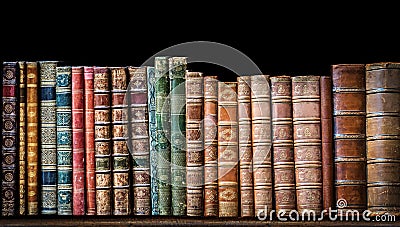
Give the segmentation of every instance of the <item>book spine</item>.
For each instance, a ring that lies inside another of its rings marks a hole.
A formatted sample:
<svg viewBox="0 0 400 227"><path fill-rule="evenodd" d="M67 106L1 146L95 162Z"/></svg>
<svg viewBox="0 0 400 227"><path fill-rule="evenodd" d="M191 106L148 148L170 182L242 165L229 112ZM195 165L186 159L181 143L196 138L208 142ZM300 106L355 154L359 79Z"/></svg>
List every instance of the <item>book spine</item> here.
<svg viewBox="0 0 400 227"><path fill-rule="evenodd" d="M18 198L15 197L18 195L17 183L18 175L17 165L18 159L17 155L19 139L19 128L17 117L19 113L19 102L17 101L19 76L19 69L18 62L3 62L2 93L2 148L1 152L2 164L1 173L2 177L1 188L2 198L1 202L2 206L1 216L15 216L17 213L17 206Z"/></svg>
<svg viewBox="0 0 400 227"><path fill-rule="evenodd" d="M237 76L238 88L238 107L239 147L239 167L240 195L240 205L241 217L254 217L254 208L253 173L252 159L253 159L252 149L251 108L251 91L250 87L251 83L251 76Z"/></svg>
<svg viewBox="0 0 400 227"><path fill-rule="evenodd" d="M95 123L94 118L94 72L93 67L84 66L84 108L85 116L84 118L85 122L84 126L85 140L85 147L86 183L86 215L96 215L96 189L95 172L96 168L95 163L95 140L94 127Z"/></svg>
<svg viewBox="0 0 400 227"><path fill-rule="evenodd" d="M156 146L157 142L156 133L156 118L155 111L156 113L155 90L155 70L153 66L149 66L147 69L147 85L148 91L147 89L148 97L148 116L149 126L148 130L149 134L149 146L150 158L151 188L151 215L159 215L159 207L158 186L157 179L158 181L157 168L157 155Z"/></svg>
<svg viewBox="0 0 400 227"><path fill-rule="evenodd" d="M86 206L85 201L85 152L84 111L84 67L72 67L72 136L72 140L73 178L73 215L84 215Z"/></svg>
<svg viewBox="0 0 400 227"><path fill-rule="evenodd" d="M296 198L295 175L293 133L292 100L291 76L282 75L281 76L275 76L270 78L271 86L271 97L272 119L272 129L273 157L274 177L275 207L277 212L281 212L285 216L289 215L292 210L296 210Z"/></svg>
<svg viewBox="0 0 400 227"><path fill-rule="evenodd" d="M366 198L366 103L365 80L365 66L362 64L343 64L332 66L333 115L334 123L334 149L335 179L334 179L336 195L336 201L346 200L346 207L336 207L340 212L344 213L349 210L358 210L361 214L367 207ZM325 95L321 89L321 98ZM323 175L324 182L326 181Z"/></svg>
<svg viewBox="0 0 400 227"><path fill-rule="evenodd" d="M307 212L311 215L320 213L322 209L322 178L321 155L321 146L320 91L319 76L298 76L292 77L292 96L293 118L294 146L295 168L296 188L297 210L300 213Z"/></svg>
<svg viewBox="0 0 400 227"><path fill-rule="evenodd" d="M158 193L159 203L159 215L171 215L171 162L170 125L170 100L169 96L170 88L170 83L168 75L168 57L164 56L155 57L155 80L156 78L155 86L156 108L156 123L157 131L156 129L157 146L156 144L157 156Z"/></svg>
<svg viewBox="0 0 400 227"><path fill-rule="evenodd" d="M238 151L238 119L237 82L218 82L218 185L219 217L238 217L238 213L239 209L238 204L238 198L239 194L238 187L238 161L239 156Z"/></svg>
<svg viewBox="0 0 400 227"><path fill-rule="evenodd" d="M271 128L271 101L269 85L269 75L253 75L251 78L251 89L252 93L251 100L252 130L253 165L255 215L258 216L262 215L269 216L273 204L272 197L272 168L271 151L272 147Z"/></svg>
<svg viewBox="0 0 400 227"><path fill-rule="evenodd" d="M204 105L203 96L203 74L200 72L187 72L186 75L186 147L186 181L187 185L186 192L186 200L187 208L186 212L187 216L203 216L204 211L203 207L204 201L203 195L204 189L204 155L203 144L204 144L202 128L203 114L203 103Z"/></svg>
<svg viewBox="0 0 400 227"><path fill-rule="evenodd" d="M26 63L23 61L18 62L19 66L19 211L19 215L24 215L28 212L26 212L27 182L26 172L27 166L27 123L27 99L26 94L27 78Z"/></svg>
<svg viewBox="0 0 400 227"><path fill-rule="evenodd" d="M366 109L367 163L367 207L373 216L378 215L400 215L400 152L398 152L400 147L400 107L399 103L400 97L400 63L381 62L366 65Z"/></svg>
<svg viewBox="0 0 400 227"><path fill-rule="evenodd" d="M106 67L94 67L94 101L95 143L95 165L96 187L96 215L111 215L111 200L112 196L111 189L112 184L111 167L111 153L112 149L111 138L111 118L110 107L111 103L110 96L110 70Z"/></svg>
<svg viewBox="0 0 400 227"><path fill-rule="evenodd" d="M181 215L186 215L186 140L186 113L185 80L185 76L187 64L187 57L170 57L169 62L170 96L170 121L171 133L170 137L171 149L171 199L172 215L183 216Z"/></svg>
<svg viewBox="0 0 400 227"><path fill-rule="evenodd" d="M204 76L204 123L204 127L203 131L204 137L204 217L219 217L218 186L218 117L217 119L218 111L218 80L217 76Z"/></svg>
<svg viewBox="0 0 400 227"><path fill-rule="evenodd" d="M41 168L41 174L42 178L41 183L41 214L57 214L57 145L56 114L56 72L57 62L53 61L39 61L40 91L41 91L40 106L40 119L39 123L40 133L40 146Z"/></svg>
<svg viewBox="0 0 400 227"><path fill-rule="evenodd" d="M39 175L38 166L38 129L39 107L38 103L39 97L38 87L39 79L39 75L38 66L37 62L26 62L27 72L27 140L27 184L27 200L26 213L29 215L37 215L39 210L38 203L38 173Z"/></svg>
<svg viewBox="0 0 400 227"><path fill-rule="evenodd" d="M113 206L113 215L129 215L131 209L130 204L130 157L127 142L127 114L127 102L124 101L127 90L127 69L124 67L110 67L111 79L111 112L112 144L112 159L113 199L114 197Z"/></svg>
<svg viewBox="0 0 400 227"><path fill-rule="evenodd" d="M133 158L133 195L134 199L133 204L133 215L151 215L151 210L150 171L150 154L149 125L148 97L147 72L147 67L128 67L130 79L129 87L130 91L130 112L131 146L131 151Z"/></svg>
<svg viewBox="0 0 400 227"><path fill-rule="evenodd" d="M71 66L58 66L56 69L56 118L57 122L56 126L57 136L57 196L58 203L57 205L58 215L72 215L73 192L72 183L72 164L73 160L72 147L72 86L71 88L72 80L72 70Z"/></svg>

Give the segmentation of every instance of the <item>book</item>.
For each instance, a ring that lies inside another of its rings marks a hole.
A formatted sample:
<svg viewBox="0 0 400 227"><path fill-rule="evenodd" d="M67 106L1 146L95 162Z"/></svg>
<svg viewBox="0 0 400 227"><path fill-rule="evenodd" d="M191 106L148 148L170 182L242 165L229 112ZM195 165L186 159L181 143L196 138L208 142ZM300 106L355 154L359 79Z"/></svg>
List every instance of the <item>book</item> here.
<svg viewBox="0 0 400 227"><path fill-rule="evenodd" d="M238 142L238 119L237 82L218 82L218 111L217 115L218 119L218 163L217 161L218 169L218 195L219 217L238 217L239 208L238 205L239 196L238 167L239 163Z"/></svg>
<svg viewBox="0 0 400 227"><path fill-rule="evenodd" d="M85 134L84 127L85 129L84 110L85 95L84 88L84 66L73 66L72 69L71 87L72 91L72 100L71 104L72 110L72 161L73 168L72 172L73 186L73 215L84 215L86 211L85 188Z"/></svg>
<svg viewBox="0 0 400 227"><path fill-rule="evenodd" d="M388 214L393 215L400 215L400 155L399 149L400 145L400 63L392 62L378 62L366 65L366 107L367 165L367 207L372 216Z"/></svg>
<svg viewBox="0 0 400 227"><path fill-rule="evenodd" d="M252 140L251 115L251 76L237 76L238 88L238 92L237 96L238 100L238 125L239 129L238 133L239 135L238 139L239 145L239 174L240 196L240 212L241 210L240 217L254 217L254 204L253 171L253 166L252 159L253 161Z"/></svg>
<svg viewBox="0 0 400 227"><path fill-rule="evenodd" d="M219 81L217 76L208 75L204 77L204 83L203 87L204 91L204 121L203 125L204 143L204 214L205 217L219 217L218 186L218 83Z"/></svg>
<svg viewBox="0 0 400 227"><path fill-rule="evenodd" d="M19 197L19 215L24 215L28 212L26 212L27 194L26 196L27 188L27 178L26 174L27 164L27 119L27 87L26 89L27 83L27 70L25 61L18 61L19 67L19 151Z"/></svg>
<svg viewBox="0 0 400 227"><path fill-rule="evenodd" d="M170 123L171 133L170 137L171 149L171 209L172 215L183 216L181 215L186 215L186 140L186 122L185 124L186 117L185 76L187 65L187 57L170 57L168 60L169 65L170 95Z"/></svg>
<svg viewBox="0 0 400 227"><path fill-rule="evenodd" d="M18 93L19 83L19 66L18 62L3 62L2 69L3 74L2 79L2 125L1 129L2 135L2 143L1 156L2 160L1 173L2 178L1 185L1 192L2 196L1 203L1 216L13 216L17 215L17 211L19 201L17 196L19 191L17 186L19 182L18 168L18 156L17 156L19 148L19 123L18 119L19 111Z"/></svg>
<svg viewBox="0 0 400 227"><path fill-rule="evenodd" d="M72 164L73 160L72 147L72 89L71 85L72 83L72 70L71 66L56 66L56 114L57 156L57 215L72 215L73 191L72 180L73 168Z"/></svg>
<svg viewBox="0 0 400 227"><path fill-rule="evenodd" d="M292 210L296 210L296 197L294 155L293 127L292 106L292 96L291 77L286 75L270 77L271 88L272 130L273 156L273 166L275 207L277 216L288 216Z"/></svg>
<svg viewBox="0 0 400 227"><path fill-rule="evenodd" d="M96 215L96 187L95 172L96 168L95 163L95 138L94 127L95 123L94 114L94 71L93 67L85 66L84 69L84 110L85 114L84 116L85 150L85 178L86 186L85 184L86 195L86 215Z"/></svg>
<svg viewBox="0 0 400 227"><path fill-rule="evenodd" d="M111 202L112 198L111 154L112 150L111 138L112 134L111 129L111 112L110 108L111 104L111 98L110 94L111 88L110 81L111 77L110 72L108 67L94 66L94 118L95 136L94 140L95 146L95 167L96 189L96 215L112 215L112 206Z"/></svg>
<svg viewBox="0 0 400 227"><path fill-rule="evenodd" d="M273 207L272 174L272 155L271 116L271 93L269 83L269 75L251 75L251 83L250 87L252 92L251 101L252 146L253 152L253 170L254 196L255 216L261 216L268 217Z"/></svg>
<svg viewBox="0 0 400 227"><path fill-rule="evenodd" d="M186 201L187 207L186 212L187 216L203 216L204 210L204 199L203 195L204 191L204 146L202 120L203 122L203 108L204 104L203 97L203 74L200 72L186 72L186 116L186 181L187 185L186 190Z"/></svg>
<svg viewBox="0 0 400 227"><path fill-rule="evenodd" d="M38 190L39 181L38 177L40 173L38 169L38 154L39 150L38 146L39 138L38 132L39 110L39 93L38 89L39 79L38 62L26 62L27 76L27 93L26 91L27 99L27 125L27 171L26 169L27 175L27 198L26 211L27 215L36 215L39 213Z"/></svg>
<svg viewBox="0 0 400 227"><path fill-rule="evenodd" d="M56 68L59 62L55 61L39 61L40 93L41 91L40 100L40 118L39 122L40 136L40 147L41 169L41 214L57 214L57 141L56 118Z"/></svg>
<svg viewBox="0 0 400 227"><path fill-rule="evenodd" d="M321 133L320 89L320 76L309 75L307 76L296 76L292 77L292 99L293 117L294 147L295 169L296 191L297 212L304 213L310 216L315 216L320 214L322 209L322 190Z"/></svg>
<svg viewBox="0 0 400 227"><path fill-rule="evenodd" d="M112 158L111 163L113 184L112 188L113 206L113 215L129 215L131 211L130 201L131 199L130 186L131 188L130 179L130 156L127 143L128 135L128 131L127 127L128 121L128 105L125 99L127 93L128 77L126 67L109 67L111 76L111 124Z"/></svg>
<svg viewBox="0 0 400 227"><path fill-rule="evenodd" d="M339 64L332 66L333 116L334 141L335 187L336 194L335 198L338 203L336 208L340 211L344 213L349 210L357 210L360 214L367 208L366 181L366 103L365 80L365 66L362 64Z"/></svg>

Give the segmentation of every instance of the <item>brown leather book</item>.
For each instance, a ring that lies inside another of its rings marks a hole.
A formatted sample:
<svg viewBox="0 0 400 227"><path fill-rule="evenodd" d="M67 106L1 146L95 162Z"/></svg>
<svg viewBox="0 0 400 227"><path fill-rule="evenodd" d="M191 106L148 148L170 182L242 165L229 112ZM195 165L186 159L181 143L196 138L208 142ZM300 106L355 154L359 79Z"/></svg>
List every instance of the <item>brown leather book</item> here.
<svg viewBox="0 0 400 227"><path fill-rule="evenodd" d="M26 86L27 78L26 63L23 61L18 62L19 66L19 106L20 104L19 113L19 172L19 215L26 215L26 200L27 194L26 196L27 182L26 174L27 160L27 155L26 151L27 147L27 133L26 126L27 116L26 107L27 109L26 100Z"/></svg>
<svg viewBox="0 0 400 227"><path fill-rule="evenodd" d="M400 146L400 63L383 62L381 63L366 64L366 115L367 119L366 124L367 148L367 193L368 197L367 202L368 210L372 211L372 215L381 215L386 213L400 216L400 154L399 150Z"/></svg>
<svg viewBox="0 0 400 227"><path fill-rule="evenodd" d="M187 186L186 188L187 208L186 212L188 216L203 216L204 211L203 207L204 201L203 195L204 191L204 151L203 144L204 144L202 128L203 114L204 113L203 108L204 103L203 96L203 74L200 72L187 72L186 75L186 147L186 180Z"/></svg>
<svg viewBox="0 0 400 227"><path fill-rule="evenodd" d="M218 160L217 156L218 152L218 121L217 117L218 111L218 80L217 76L204 76L204 127L203 131L204 137L204 216L209 217L214 217L219 215L218 207Z"/></svg>
<svg viewBox="0 0 400 227"><path fill-rule="evenodd" d="M219 217L238 217L239 208L238 203L239 192L238 189L238 143L238 117L237 110L238 112L237 91L237 82L218 82L218 189L219 211Z"/></svg>
<svg viewBox="0 0 400 227"><path fill-rule="evenodd" d="M272 148L271 123L271 102L269 80L269 75L253 75L251 78L251 89L252 93L251 100L252 130L253 165L254 198L255 210L255 216L269 216L270 212L273 208L272 171L272 162L271 158Z"/></svg>
<svg viewBox="0 0 400 227"><path fill-rule="evenodd" d="M305 212L318 215L322 209L322 180L321 151L321 122L320 99L320 76L306 75L308 76L298 76L292 77L293 128L294 142L295 173L296 185L297 212L301 213Z"/></svg>
<svg viewBox="0 0 400 227"><path fill-rule="evenodd" d="M272 131L274 179L274 186L275 204L276 212L281 212L281 215L288 215L292 210L296 210L296 193L295 182L294 155L292 111L291 82L291 77L289 76L283 75L270 77L271 84L272 118Z"/></svg>
<svg viewBox="0 0 400 227"><path fill-rule="evenodd" d="M240 217L254 217L254 202L253 179L253 173L252 162L253 158L252 149L251 108L251 76L237 76L238 86L238 111L239 143L239 170L240 192Z"/></svg>
<svg viewBox="0 0 400 227"><path fill-rule="evenodd" d="M365 65L361 64L341 64L332 66L333 100L334 132L334 143L335 185L337 209L344 214L348 210L358 210L361 214L366 208L366 175L365 130L366 126L365 101Z"/></svg>

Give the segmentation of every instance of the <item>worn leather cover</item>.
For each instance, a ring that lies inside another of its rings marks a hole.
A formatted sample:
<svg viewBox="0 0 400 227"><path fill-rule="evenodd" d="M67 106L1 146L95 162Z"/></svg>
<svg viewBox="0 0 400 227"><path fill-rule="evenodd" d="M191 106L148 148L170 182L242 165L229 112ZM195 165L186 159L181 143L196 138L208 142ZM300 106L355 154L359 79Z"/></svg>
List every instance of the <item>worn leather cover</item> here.
<svg viewBox="0 0 400 227"><path fill-rule="evenodd" d="M292 111L291 82L290 76L283 75L270 77L271 86L272 130L273 155L274 177L275 207L278 212L282 212L282 215L288 215L291 210L296 210L295 172L294 167L294 155Z"/></svg>
<svg viewBox="0 0 400 227"><path fill-rule="evenodd" d="M335 179L336 201L345 199L348 204L344 207L337 207L344 212L348 210L358 210L361 214L366 208L366 175L365 130L366 126L365 99L365 65L361 64L341 64L332 66L333 98L334 127Z"/></svg>
<svg viewBox="0 0 400 227"><path fill-rule="evenodd" d="M367 193L368 197L367 202L368 208L372 213L372 215L381 215L387 213L396 215L400 215L400 154L399 150L400 146L400 63L390 62L366 64L366 112L367 120L366 124L367 148Z"/></svg>
<svg viewBox="0 0 400 227"><path fill-rule="evenodd" d="M27 114L26 86L27 79L26 62L24 61L18 61L19 69L19 150L18 148L19 154L19 210L18 215L26 215L27 181L26 173L27 163L27 127Z"/></svg>
<svg viewBox="0 0 400 227"><path fill-rule="evenodd" d="M219 215L218 202L218 161L217 157L218 153L218 121L217 117L218 111L218 76L208 75L204 77L204 127L203 131L204 137L204 217L215 217Z"/></svg>
<svg viewBox="0 0 400 227"><path fill-rule="evenodd" d="M186 189L187 207L186 212L187 216L203 216L204 210L204 164L204 151L203 146L204 144L202 128L204 102L203 97L203 74L200 72L187 72L186 75L186 181L187 185Z"/></svg>
<svg viewBox="0 0 400 227"><path fill-rule="evenodd" d="M320 99L320 76L306 75L308 76L298 76L292 77L292 92L293 114L294 149L296 188L297 210L300 214L305 211L320 213L322 209L322 193L321 138L321 122Z"/></svg>

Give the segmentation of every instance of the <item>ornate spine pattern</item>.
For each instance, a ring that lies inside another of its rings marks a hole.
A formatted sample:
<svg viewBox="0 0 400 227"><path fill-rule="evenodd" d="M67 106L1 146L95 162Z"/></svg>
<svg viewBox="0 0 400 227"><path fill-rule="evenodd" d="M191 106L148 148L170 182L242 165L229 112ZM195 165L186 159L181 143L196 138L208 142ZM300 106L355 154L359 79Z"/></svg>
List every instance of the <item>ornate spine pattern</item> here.
<svg viewBox="0 0 400 227"><path fill-rule="evenodd" d="M151 66L147 66L147 75L148 111L148 116L149 126L148 130L149 134L149 142L150 162L151 184L151 215L159 215L159 205L158 190L158 186L157 179L158 181L157 168L157 156L156 145L157 141L156 136L156 117L155 113L156 109L155 94L155 69Z"/></svg>
<svg viewBox="0 0 400 227"><path fill-rule="evenodd" d="M57 214L57 141L56 118L56 73L57 61L39 61L40 72L40 88L41 92L40 105L40 139L41 151L40 155L41 159L41 173L42 177L41 186L41 214Z"/></svg>
<svg viewBox="0 0 400 227"><path fill-rule="evenodd" d="M171 57L169 60L170 95L170 103L171 107L170 109L171 135L170 139L171 145L171 195L172 215L186 215L186 140L186 117L185 76L187 64L187 57Z"/></svg>
<svg viewBox="0 0 400 227"><path fill-rule="evenodd" d="M366 113L367 121L366 125L367 147L367 206L372 215L383 215L388 214L400 216L400 122L400 63L383 62L381 63L375 63L366 65Z"/></svg>
<svg viewBox="0 0 400 227"><path fill-rule="evenodd" d="M278 212L282 212L283 215L289 215L291 210L296 210L296 197L294 159L293 129L292 106L292 95L291 80L290 76L281 75L283 76L275 76L270 78L271 85L272 117L272 130L273 156L274 178L275 202L275 207Z"/></svg>
<svg viewBox="0 0 400 227"><path fill-rule="evenodd" d="M171 162L170 125L170 101L169 97L170 87L170 83L168 75L168 57L164 56L160 56L155 58L155 80L156 78L155 86L156 108L156 128L157 126L156 135L157 141L156 145L157 157L158 192L159 204L159 215L171 215L171 166Z"/></svg>
<svg viewBox="0 0 400 227"><path fill-rule="evenodd" d="M271 101L269 85L269 75L253 75L251 78L251 88L252 92L251 101L252 129L253 166L254 190L254 197L255 215L264 215L268 216L272 207L273 202L272 199L272 169L271 150L272 146L271 129Z"/></svg>
<svg viewBox="0 0 400 227"><path fill-rule="evenodd" d="M251 117L251 76L237 76L238 86L238 121L239 133L239 167L240 195L241 212L240 217L254 217L254 202L253 179L253 174L252 161L253 157L252 150L252 140Z"/></svg>
<svg viewBox="0 0 400 227"><path fill-rule="evenodd" d="M23 61L18 62L19 66L19 211L19 215L26 215L26 200L27 194L26 196L27 182L26 174L27 162L27 124L26 126L27 118L27 106L26 101L27 103L26 95L27 89L26 91L27 78L26 63Z"/></svg>
<svg viewBox="0 0 400 227"><path fill-rule="evenodd" d="M95 140L95 163L96 171L95 169L96 181L96 211L97 215L111 215L111 200L112 196L111 189L112 184L111 167L111 153L112 149L111 138L111 118L110 107L111 103L110 96L110 70L106 67L94 67L94 104Z"/></svg>
<svg viewBox="0 0 400 227"><path fill-rule="evenodd" d="M17 186L18 172L17 168L18 156L17 158L19 132L17 116L19 112L19 102L17 101L19 76L19 69L18 62L3 62L2 93L2 152L2 166L1 171L2 179L1 183L2 203L2 209L1 216L15 216L17 213L18 191Z"/></svg>
<svg viewBox="0 0 400 227"><path fill-rule="evenodd" d="M361 213L367 208L366 195L366 104L365 81L365 66L362 64L342 64L332 66L332 78L334 129L334 147L335 179L334 179L336 195L336 201L345 199L347 202L347 207L338 208L339 211L344 213L349 210L357 210ZM321 91L321 105L323 99L326 99ZM325 182L330 179L323 178Z"/></svg>
<svg viewBox="0 0 400 227"><path fill-rule="evenodd" d="M218 111L218 80L217 76L204 76L204 125L203 129L204 139L204 216L209 217L219 217L218 190L218 117L217 119Z"/></svg>
<svg viewBox="0 0 400 227"><path fill-rule="evenodd" d="M131 148L131 152L133 156L133 195L134 199L133 208L133 215L151 215L151 202L150 197L151 193L150 188L150 165L149 128L148 95L147 80L147 67L128 67L130 79L129 87L130 91L130 110Z"/></svg>
<svg viewBox="0 0 400 227"><path fill-rule="evenodd" d="M38 122L39 112L38 101L39 97L38 90L39 77L38 66L37 62L26 62L27 72L27 139L27 205L26 207L28 215L37 215L39 210L38 203L38 173L39 175L38 166Z"/></svg>
<svg viewBox="0 0 400 227"><path fill-rule="evenodd" d="M85 165L84 161L85 157L85 143L84 120L84 67L80 67L72 67L72 141L72 148L73 182L73 215L85 215Z"/></svg>
<svg viewBox="0 0 400 227"><path fill-rule="evenodd" d="M111 105L112 145L112 159L113 199L114 197L113 206L114 204L113 213L115 215L126 215L130 214L130 184L129 180L130 158L127 142L127 122L128 124L127 104L124 100L127 92L127 71L125 67L110 67L111 79L111 94L112 98Z"/></svg>
<svg viewBox="0 0 400 227"><path fill-rule="evenodd" d="M238 187L238 161L239 156L238 151L238 121L237 112L238 108L237 95L237 82L218 82L218 185L219 217L238 217L238 198L239 194Z"/></svg>
<svg viewBox="0 0 400 227"><path fill-rule="evenodd" d="M95 123L94 118L94 71L93 67L84 66L84 106L85 118L84 116L85 124L85 154L86 176L86 215L96 215L96 191L95 168L96 170L95 161L95 140L94 127Z"/></svg>
<svg viewBox="0 0 400 227"><path fill-rule="evenodd" d="M72 189L72 164L73 160L72 147L72 96L72 89L71 85L72 79L72 70L71 66L62 66L56 67L56 97L57 141L57 197L58 203L57 205L58 215L72 215L72 206L73 200Z"/></svg>
<svg viewBox="0 0 400 227"><path fill-rule="evenodd" d="M187 72L186 75L186 147L186 178L187 186L186 190L187 208L186 212L187 216L203 216L204 211L203 207L204 201L203 196L204 174L203 163L204 165L203 134L202 130L203 108L204 103L203 98L203 74L200 72Z"/></svg>
<svg viewBox="0 0 400 227"><path fill-rule="evenodd" d="M295 166L296 188L297 210L299 213L306 212L320 214L322 207L322 179L321 156L321 144L320 93L320 83L319 85L320 76L298 76L292 77L293 128L294 136L294 150Z"/></svg>

